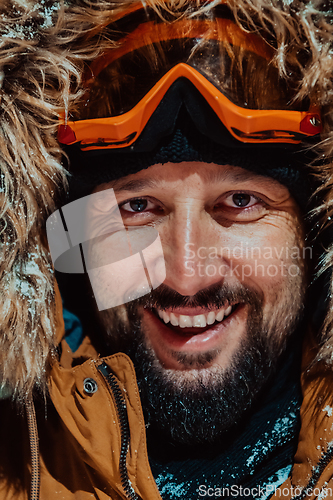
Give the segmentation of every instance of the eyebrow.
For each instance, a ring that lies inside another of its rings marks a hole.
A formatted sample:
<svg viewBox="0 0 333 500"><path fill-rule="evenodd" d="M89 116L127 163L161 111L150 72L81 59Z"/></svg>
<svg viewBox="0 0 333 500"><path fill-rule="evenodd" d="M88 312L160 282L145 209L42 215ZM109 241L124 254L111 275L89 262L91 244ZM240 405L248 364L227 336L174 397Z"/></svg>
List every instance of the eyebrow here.
<svg viewBox="0 0 333 500"><path fill-rule="evenodd" d="M225 171L213 172L208 175L208 181L215 183L227 181L230 181L235 183L249 181L253 181L264 186L270 183L278 184L280 183L270 176L266 176L262 174L258 174L249 170L237 171L238 172L232 171L233 166Z"/></svg>
<svg viewBox="0 0 333 500"><path fill-rule="evenodd" d="M141 191L147 188L152 188L157 187L158 183L158 182L152 179L146 178L147 179L133 180L125 182L121 180L116 180L112 187L115 191L119 192L126 191Z"/></svg>

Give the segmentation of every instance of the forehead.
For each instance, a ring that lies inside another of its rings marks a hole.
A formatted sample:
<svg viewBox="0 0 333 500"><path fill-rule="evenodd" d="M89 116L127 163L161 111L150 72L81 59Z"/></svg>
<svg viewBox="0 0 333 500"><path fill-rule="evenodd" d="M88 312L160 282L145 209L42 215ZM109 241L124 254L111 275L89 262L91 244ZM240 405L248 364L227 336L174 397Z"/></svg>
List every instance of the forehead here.
<svg viewBox="0 0 333 500"><path fill-rule="evenodd" d="M155 190L168 188L172 193L172 189L178 192L178 188L187 186L191 190L199 187L218 188L225 186L235 187L240 186L244 189L251 189L251 186L259 187L264 190L274 191L278 196L285 197L290 194L287 188L272 177L260 175L240 167L229 165L218 165L213 163L195 162L182 162L176 163L157 164L133 174L124 177L101 185L96 188L95 192L106 189L113 188L116 193L127 192L140 192L146 190Z"/></svg>

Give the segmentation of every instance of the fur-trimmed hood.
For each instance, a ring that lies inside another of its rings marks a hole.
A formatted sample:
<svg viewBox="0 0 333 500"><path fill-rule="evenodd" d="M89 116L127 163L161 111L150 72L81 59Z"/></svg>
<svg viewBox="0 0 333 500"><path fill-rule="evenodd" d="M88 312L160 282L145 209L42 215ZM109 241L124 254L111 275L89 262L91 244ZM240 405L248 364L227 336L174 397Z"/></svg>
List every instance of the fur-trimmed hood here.
<svg viewBox="0 0 333 500"><path fill-rule="evenodd" d="M47 216L54 211L67 185L66 174L61 162L62 152L56 138L58 117L67 114L80 96L79 86L85 64L99 53L105 45L112 46L114 42L104 36L103 28L120 11L136 2L132 0L79 0L54 2L50 0L4 0L0 8L0 71L1 91L0 138L1 254L0 277L0 372L3 385L9 387L16 398L23 399L29 395L35 385L44 386L48 359L55 347L55 328L57 312L55 305L55 278L45 238L45 224ZM333 11L324 0L226 0L239 23L251 29L268 33L276 52L274 63L279 69L281 77L288 81L291 67L297 67L300 73L299 92L300 97L308 96L320 106L323 120L323 142L317 147L321 167L312 167L313 175L320 179L322 185L319 196L320 201L315 211L316 225L313 230L319 231L329 224L333 205L332 186L333 120L332 107L333 97ZM186 15L191 15L199 9L209 9L220 2L203 3L199 0L146 0L145 4L157 9L163 17L165 10L177 17L182 14L187 5ZM333 307L329 305L321 339L322 347L318 357L329 363L333 360ZM333 247L323 249L322 269L332 266Z"/></svg>

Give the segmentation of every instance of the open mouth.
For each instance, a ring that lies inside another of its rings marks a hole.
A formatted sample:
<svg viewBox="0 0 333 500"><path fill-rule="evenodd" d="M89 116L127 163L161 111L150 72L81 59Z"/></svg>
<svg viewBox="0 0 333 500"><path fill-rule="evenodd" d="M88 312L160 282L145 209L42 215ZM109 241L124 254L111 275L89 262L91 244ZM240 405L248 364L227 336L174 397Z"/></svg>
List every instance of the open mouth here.
<svg viewBox="0 0 333 500"><path fill-rule="evenodd" d="M187 306L159 308L145 308L143 316L143 325L152 348L163 367L169 369L181 370L190 368L208 366L218 358L219 362L228 364L231 356L237 347L244 332L247 319L247 308L244 302L231 303L227 302L221 308L205 306L199 307ZM209 359L204 357L209 352Z"/></svg>
<svg viewBox="0 0 333 500"><path fill-rule="evenodd" d="M154 311L161 321L178 333L187 334L192 335L202 333L206 330L213 327L218 324L223 322L232 315L240 304L232 304L219 309L205 313L194 315L179 314L175 311L168 311L155 308Z"/></svg>

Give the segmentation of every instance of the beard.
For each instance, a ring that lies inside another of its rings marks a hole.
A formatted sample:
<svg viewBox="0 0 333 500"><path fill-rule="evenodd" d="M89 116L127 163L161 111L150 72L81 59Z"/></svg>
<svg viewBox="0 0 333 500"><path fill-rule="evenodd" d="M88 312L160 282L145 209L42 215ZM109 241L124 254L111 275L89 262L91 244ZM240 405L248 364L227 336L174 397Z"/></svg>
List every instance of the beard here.
<svg viewBox="0 0 333 500"><path fill-rule="evenodd" d="M146 425L172 443L182 443L188 445L195 445L199 443L211 443L220 438L223 434L241 421L247 411L263 390L276 370L278 361L302 316L304 296L301 292L302 287L295 284L286 292L269 293L272 310L269 315L264 315L264 295L247 286L242 285L232 288L226 285L217 284L199 292L193 297L183 296L163 284L148 295L123 306L98 313L106 336L104 340L108 347L108 352L125 352L131 359L135 367ZM142 309L148 308L205 307L219 309L229 303L235 303L248 308L246 331L236 351L231 358L227 368L216 365L209 366L219 354L218 349L197 354L175 353L174 355L185 369L177 370L164 368L160 362L145 336L142 324Z"/></svg>

